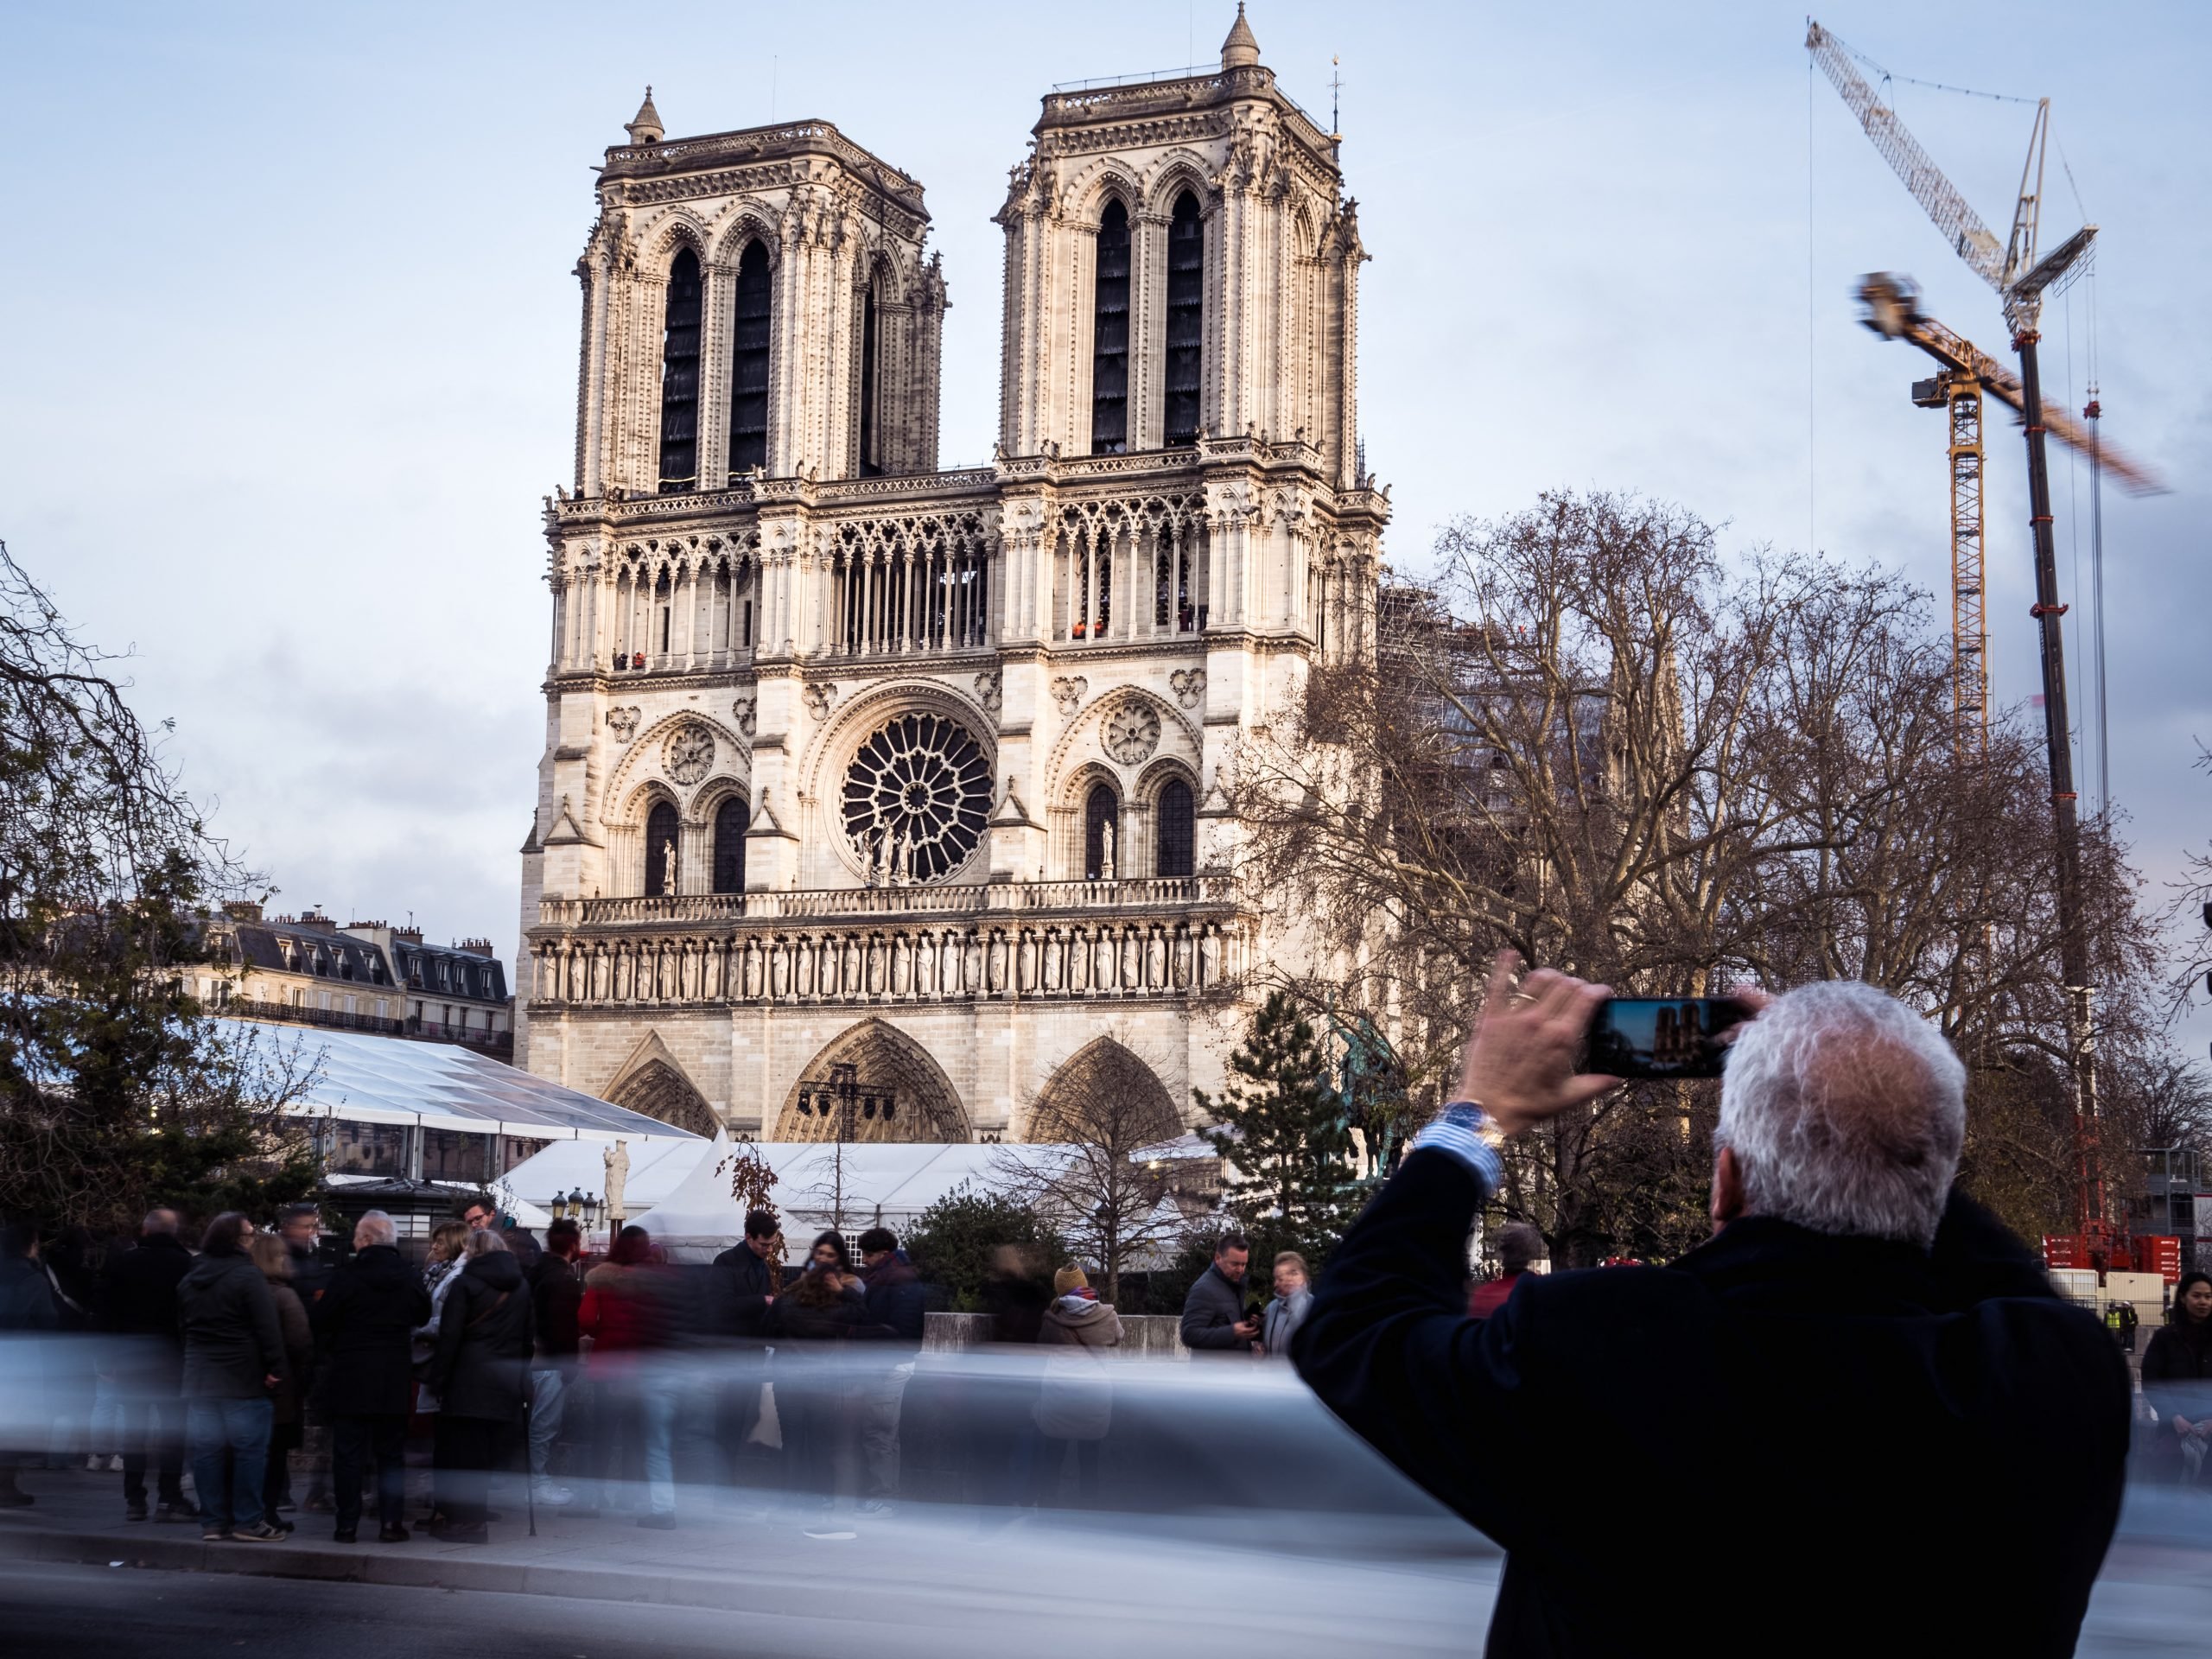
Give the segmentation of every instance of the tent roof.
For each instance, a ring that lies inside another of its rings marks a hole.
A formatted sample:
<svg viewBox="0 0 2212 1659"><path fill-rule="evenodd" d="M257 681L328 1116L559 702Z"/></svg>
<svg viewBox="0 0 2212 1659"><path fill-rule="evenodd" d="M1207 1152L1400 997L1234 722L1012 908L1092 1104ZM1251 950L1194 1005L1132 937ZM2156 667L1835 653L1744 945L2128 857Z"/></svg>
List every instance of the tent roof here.
<svg viewBox="0 0 2212 1659"><path fill-rule="evenodd" d="M1046 1146L963 1143L849 1144L844 1147L843 1200L848 1219L916 1216L968 1181L989 1185L995 1167L1007 1156L1030 1160L1056 1151ZM690 1163L683 1179L666 1191L651 1211L632 1218L660 1239L709 1238L734 1240L742 1234L742 1208L730 1192L723 1160L738 1148L721 1139L695 1153L689 1146L672 1151L658 1167L671 1168L678 1159ZM828 1143L764 1143L753 1147L777 1174L772 1202L792 1217L807 1218L826 1216L834 1203L829 1187L836 1148Z"/></svg>
<svg viewBox="0 0 2212 1659"><path fill-rule="evenodd" d="M296 1040L303 1059L321 1052L321 1075L296 1109L359 1122L416 1123L430 1128L538 1139L581 1136L604 1141L620 1137L632 1141L634 1169L639 1142L649 1140L707 1144L703 1139L671 1125L553 1083L462 1046L340 1030L294 1031L225 1020L239 1040L279 1029Z"/></svg>

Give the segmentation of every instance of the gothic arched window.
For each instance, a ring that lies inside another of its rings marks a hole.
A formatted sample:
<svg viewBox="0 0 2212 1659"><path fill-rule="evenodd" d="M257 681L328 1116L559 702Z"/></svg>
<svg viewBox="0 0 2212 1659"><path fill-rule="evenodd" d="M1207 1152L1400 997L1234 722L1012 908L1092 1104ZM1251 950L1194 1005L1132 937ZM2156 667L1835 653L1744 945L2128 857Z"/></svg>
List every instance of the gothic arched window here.
<svg viewBox="0 0 2212 1659"><path fill-rule="evenodd" d="M1118 199L1109 200L1103 212L1096 237L1094 307L1093 396L1091 415L1091 453L1123 454L1128 447L1128 409L1130 277L1130 236L1127 209Z"/></svg>
<svg viewBox="0 0 2212 1659"><path fill-rule="evenodd" d="M1086 880L1107 879L1109 868L1118 873L1122 852L1117 843L1118 799L1112 787L1103 782L1094 786L1086 798L1084 810L1084 876Z"/></svg>
<svg viewBox="0 0 2212 1659"><path fill-rule="evenodd" d="M713 830L713 891L717 893L742 893L745 884L745 836L747 817L745 801L734 796L726 798L716 810Z"/></svg>
<svg viewBox="0 0 2212 1659"><path fill-rule="evenodd" d="M658 896L672 890L677 859L674 850L680 837L680 823L675 806L664 801L654 804L648 816L645 832L645 892L648 896Z"/></svg>
<svg viewBox="0 0 2212 1659"><path fill-rule="evenodd" d="M767 426L771 289L768 255L765 245L756 238L748 243L740 258L734 292L732 388L728 470L734 476L767 464Z"/></svg>
<svg viewBox="0 0 2212 1659"><path fill-rule="evenodd" d="M688 247L678 251L671 264L666 291L659 461L659 488L662 493L686 492L698 487L697 450L702 289L700 265L696 253Z"/></svg>
<svg viewBox="0 0 2212 1659"><path fill-rule="evenodd" d="M1173 446L1196 443L1199 429L1204 316L1205 261L1203 222L1197 198L1186 190L1175 201L1169 228L1166 281L1164 443Z"/></svg>
<svg viewBox="0 0 2212 1659"><path fill-rule="evenodd" d="M859 451L859 476L870 477L882 475L881 448L876 429L879 336L876 296L873 283L864 290L862 306Z"/></svg>
<svg viewBox="0 0 2212 1659"><path fill-rule="evenodd" d="M1156 828L1155 875L1161 877L1186 877L1194 874L1195 830L1193 797L1188 784L1177 778L1164 785L1157 798L1155 812Z"/></svg>

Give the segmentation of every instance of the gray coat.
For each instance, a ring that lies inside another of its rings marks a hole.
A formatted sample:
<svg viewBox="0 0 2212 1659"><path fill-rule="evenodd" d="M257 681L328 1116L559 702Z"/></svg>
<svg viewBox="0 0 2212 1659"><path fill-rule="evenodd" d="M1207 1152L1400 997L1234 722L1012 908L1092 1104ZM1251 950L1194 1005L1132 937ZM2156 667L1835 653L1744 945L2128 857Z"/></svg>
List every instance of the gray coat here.
<svg viewBox="0 0 2212 1659"><path fill-rule="evenodd" d="M1271 1357L1289 1358L1290 1341L1310 1312L1313 1298L1310 1287L1297 1292L1288 1298L1275 1298L1266 1306L1262 1314L1262 1345L1265 1353Z"/></svg>
<svg viewBox="0 0 2212 1659"><path fill-rule="evenodd" d="M1180 1336L1185 1346L1195 1352L1221 1352L1249 1355L1249 1341L1230 1328L1243 1319L1243 1289L1225 1278L1217 1266L1210 1265L1189 1289L1180 1322Z"/></svg>

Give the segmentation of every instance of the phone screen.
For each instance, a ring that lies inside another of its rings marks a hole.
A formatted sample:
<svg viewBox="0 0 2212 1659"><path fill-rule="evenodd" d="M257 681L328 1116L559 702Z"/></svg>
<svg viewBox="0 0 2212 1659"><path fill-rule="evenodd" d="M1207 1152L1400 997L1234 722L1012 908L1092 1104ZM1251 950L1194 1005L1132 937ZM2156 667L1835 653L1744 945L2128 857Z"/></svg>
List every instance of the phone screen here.
<svg viewBox="0 0 2212 1659"><path fill-rule="evenodd" d="M1728 1050L1722 1034L1747 1018L1745 1008L1730 998L1684 998L1610 999L1599 1006L1592 1021L1584 1062L1585 1071L1632 1079L1681 1079L1719 1077Z"/></svg>

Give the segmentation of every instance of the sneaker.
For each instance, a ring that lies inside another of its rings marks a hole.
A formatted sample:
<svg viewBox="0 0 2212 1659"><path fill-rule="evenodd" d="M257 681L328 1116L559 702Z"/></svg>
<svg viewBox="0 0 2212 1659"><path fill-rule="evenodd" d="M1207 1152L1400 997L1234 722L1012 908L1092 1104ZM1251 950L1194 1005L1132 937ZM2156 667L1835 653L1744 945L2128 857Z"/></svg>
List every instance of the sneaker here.
<svg viewBox="0 0 2212 1659"><path fill-rule="evenodd" d="M133 1522L143 1522L149 1519L149 1508L143 1500L128 1502L126 1515L126 1521Z"/></svg>
<svg viewBox="0 0 2212 1659"><path fill-rule="evenodd" d="M284 1541L289 1535L282 1528L272 1526L264 1521L251 1528L232 1529L230 1535L232 1541L259 1542Z"/></svg>
<svg viewBox="0 0 2212 1659"><path fill-rule="evenodd" d="M296 1530L296 1522L281 1518L276 1518L266 1522L266 1524L272 1525L288 1535Z"/></svg>
<svg viewBox="0 0 2212 1659"><path fill-rule="evenodd" d="M171 1523L189 1522L195 1517L188 1506L181 1503L162 1502L156 1508L154 1519L156 1523Z"/></svg>
<svg viewBox="0 0 2212 1659"><path fill-rule="evenodd" d="M826 1526L810 1527L803 1529L804 1535L810 1539L821 1541L848 1541L855 1539L857 1535L853 1530Z"/></svg>
<svg viewBox="0 0 2212 1659"><path fill-rule="evenodd" d="M405 1526L395 1523L381 1526L378 1535L378 1541L382 1543L403 1543L410 1541L412 1535Z"/></svg>
<svg viewBox="0 0 2212 1659"><path fill-rule="evenodd" d="M201 1535L203 1541L226 1541L232 1536L227 1528L211 1526L203 1529Z"/></svg>
<svg viewBox="0 0 2212 1659"><path fill-rule="evenodd" d="M636 1523L639 1528L658 1530L673 1530L678 1523L673 1512L653 1512L638 1516Z"/></svg>
<svg viewBox="0 0 2212 1659"><path fill-rule="evenodd" d="M326 1494L310 1494L302 1506L308 1513L334 1513L336 1506L334 1498Z"/></svg>
<svg viewBox="0 0 2212 1659"><path fill-rule="evenodd" d="M86 1459L84 1466L87 1471L104 1472L107 1468L107 1461L98 1454L88 1454Z"/></svg>
<svg viewBox="0 0 2212 1659"><path fill-rule="evenodd" d="M536 1503L542 1506L556 1508L570 1506L576 1501L572 1489L549 1483L534 1487L533 1497Z"/></svg>
<svg viewBox="0 0 2212 1659"><path fill-rule="evenodd" d="M357 1529L350 1527L340 1527L334 1529L333 1539L334 1542L350 1544L357 1541Z"/></svg>
<svg viewBox="0 0 2212 1659"><path fill-rule="evenodd" d="M889 1515L893 1508L889 1500L876 1498L863 1501L857 1507L857 1513L864 1516L879 1517Z"/></svg>
<svg viewBox="0 0 2212 1659"><path fill-rule="evenodd" d="M124 1459L120 1453L111 1455L106 1465L107 1470L111 1472L122 1472L124 1467Z"/></svg>

